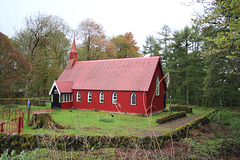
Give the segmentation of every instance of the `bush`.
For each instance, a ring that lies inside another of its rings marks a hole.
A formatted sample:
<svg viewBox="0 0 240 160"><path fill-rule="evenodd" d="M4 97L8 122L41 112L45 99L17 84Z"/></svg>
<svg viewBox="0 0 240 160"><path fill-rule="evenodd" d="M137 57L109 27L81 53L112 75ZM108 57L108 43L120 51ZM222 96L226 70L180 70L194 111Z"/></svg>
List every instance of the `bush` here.
<svg viewBox="0 0 240 160"><path fill-rule="evenodd" d="M184 111L182 112L171 114L167 116L157 119L157 121L156 122L160 124L174 120L184 117L186 117L186 112Z"/></svg>
<svg viewBox="0 0 240 160"><path fill-rule="evenodd" d="M7 104L3 106L5 107L3 108L18 108L18 106L13 104Z"/></svg>
<svg viewBox="0 0 240 160"><path fill-rule="evenodd" d="M113 122L113 117L108 116L106 115L105 117L101 115L99 116L97 116L99 121L108 122Z"/></svg>
<svg viewBox="0 0 240 160"><path fill-rule="evenodd" d="M169 108L170 112L175 111L185 111L187 113L192 113L192 108L189 107L185 105L178 105L176 106L170 106Z"/></svg>

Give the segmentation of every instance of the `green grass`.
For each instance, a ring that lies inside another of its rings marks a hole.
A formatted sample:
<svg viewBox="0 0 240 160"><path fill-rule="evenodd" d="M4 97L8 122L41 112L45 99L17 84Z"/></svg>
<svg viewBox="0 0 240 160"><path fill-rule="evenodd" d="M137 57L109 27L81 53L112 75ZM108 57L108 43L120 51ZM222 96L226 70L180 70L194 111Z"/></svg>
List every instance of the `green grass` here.
<svg viewBox="0 0 240 160"><path fill-rule="evenodd" d="M88 110L72 110L72 113L68 110L58 110L51 112L54 120L62 125L69 125L72 129L61 130L60 134L67 134L90 135L105 135L109 136L120 135L133 135L147 130L162 131L168 131L171 129L162 127L155 121L158 119L171 113L165 112L152 116L148 117L144 117L135 115L121 114L114 114L113 120L109 121L103 121L98 117L111 117L111 113L105 112L96 111ZM24 120L24 133L29 133L42 134L46 133L51 134L56 134L56 132L51 130L45 129L41 129L33 130L33 126L27 126L27 124ZM212 109L210 108L197 107L193 109L193 114L187 114L188 117L194 114L206 114ZM31 106L31 111L50 109L52 104L47 103L45 107L39 106ZM27 105L18 105L18 108L24 112L25 112L25 120L27 117ZM1 108L4 106L0 106L0 110ZM167 104L167 109L169 106ZM32 114L29 116L32 117ZM175 113L177 112L172 112Z"/></svg>
<svg viewBox="0 0 240 160"><path fill-rule="evenodd" d="M168 131L170 128L163 128L155 121L159 118L170 114L169 112L165 112L149 117L150 118L135 115L121 114L114 114L113 122L100 121L98 117L102 116L103 117L107 117L105 116L111 117L111 113L105 112L96 111L88 110L72 110L72 113L68 110L57 110L52 112L53 119L57 122L62 125L70 125L73 129L69 129L61 130L61 132L59 133L66 134L91 135L104 135L108 136L121 135L132 135L148 130L152 129L156 131ZM57 132L51 130L45 129L41 129L33 130L32 127L25 124L24 129L24 133L30 133L41 134L45 133L54 134ZM194 110L194 114L204 114L212 109L198 108ZM193 114L188 114L188 116L193 115Z"/></svg>
<svg viewBox="0 0 240 160"><path fill-rule="evenodd" d="M112 122L111 123L99 120L97 116L111 116L110 113L104 112L94 111L78 110L74 110L70 113L69 110L57 110L53 112L52 113L53 119L59 123L63 125L69 125L73 128L75 128L76 129L71 129L63 130L63 133L67 134L92 135L129 135L137 133L140 130L145 130L149 129L149 122L147 117L143 117L134 115L118 114L114 114L114 117ZM24 130L24 133L43 133L48 132L50 133L54 131L52 131L43 129L39 129L34 131L33 132L32 127L27 126ZM163 113L151 117L149 120L151 120L153 125L154 126L159 125L156 123L156 119L169 113Z"/></svg>

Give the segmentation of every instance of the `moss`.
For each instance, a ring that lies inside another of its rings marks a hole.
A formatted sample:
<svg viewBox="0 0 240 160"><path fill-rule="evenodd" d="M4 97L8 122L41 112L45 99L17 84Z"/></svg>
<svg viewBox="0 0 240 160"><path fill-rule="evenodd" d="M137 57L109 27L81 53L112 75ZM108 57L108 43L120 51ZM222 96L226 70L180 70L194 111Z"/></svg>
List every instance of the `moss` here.
<svg viewBox="0 0 240 160"><path fill-rule="evenodd" d="M182 112L176 113L165 116L156 120L156 122L160 124L168 122L174 120L184 117L186 117L186 112L184 111Z"/></svg>

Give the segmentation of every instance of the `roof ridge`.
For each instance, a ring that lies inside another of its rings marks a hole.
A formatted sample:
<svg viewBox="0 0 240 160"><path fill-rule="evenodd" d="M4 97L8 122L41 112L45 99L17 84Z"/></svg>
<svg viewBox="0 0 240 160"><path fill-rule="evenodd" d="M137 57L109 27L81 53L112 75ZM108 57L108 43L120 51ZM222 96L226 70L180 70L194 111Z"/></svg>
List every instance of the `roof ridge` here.
<svg viewBox="0 0 240 160"><path fill-rule="evenodd" d="M77 61L74 63L78 62L76 63L83 62L90 62L88 63L92 62L96 62L109 61L119 61L130 60L145 59L149 59L158 58L161 56L155 56L151 57L140 57L126 58L111 59L94 60L84 61Z"/></svg>

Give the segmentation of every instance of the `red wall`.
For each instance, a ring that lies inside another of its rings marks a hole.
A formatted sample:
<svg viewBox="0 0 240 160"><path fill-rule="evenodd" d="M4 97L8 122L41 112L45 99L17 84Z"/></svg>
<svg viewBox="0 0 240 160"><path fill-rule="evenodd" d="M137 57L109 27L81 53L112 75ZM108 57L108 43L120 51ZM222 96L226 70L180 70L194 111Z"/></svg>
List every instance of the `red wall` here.
<svg viewBox="0 0 240 160"><path fill-rule="evenodd" d="M73 102L62 102L61 105L61 109L71 109L73 106Z"/></svg>
<svg viewBox="0 0 240 160"><path fill-rule="evenodd" d="M147 101L148 113L155 112L161 110L165 109L163 107L163 98L165 91L165 87L163 82L162 80L161 82L162 76L160 71L160 67L159 65L156 69L154 76L152 80L148 94ZM156 87L156 79L158 74L159 78L159 81L161 81L160 85L160 95L158 96L154 96L154 99L153 97Z"/></svg>
<svg viewBox="0 0 240 160"><path fill-rule="evenodd" d="M84 90L79 90L81 94L81 102L76 102L76 94L78 90L74 90L73 93L73 104L74 108L94 110L98 110L107 111L117 112L119 111L125 113L123 112L132 113L145 114L144 103L145 102L146 105L146 93L142 92L135 92L135 93L137 97L137 102L136 106L132 106L130 103L130 97L132 92L130 91L116 91L116 92L118 95L118 105L116 105L112 104L112 93L115 91L103 91L104 93L104 103L99 103L99 93L102 91L91 91L92 93L92 103L88 103L87 101L87 97L88 91ZM145 100L144 102L143 101L143 96ZM118 106L117 108L115 107Z"/></svg>

